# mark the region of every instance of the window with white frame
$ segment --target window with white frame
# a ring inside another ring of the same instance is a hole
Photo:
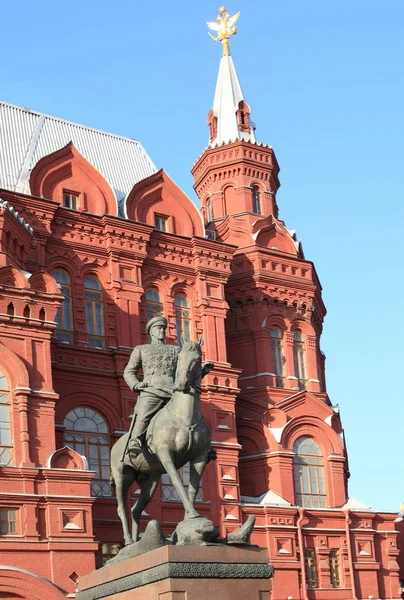
[[[159,291],[154,288],[148,288],[145,295],[146,297],[146,303],[147,319],[148,321],[153,318],[163,314],[163,305],[161,301]]]
[[[11,426],[10,413],[10,394],[8,382],[3,372],[0,369],[0,466],[11,466],[13,463],[13,450]]]
[[[64,443],[77,452],[87,458],[90,470],[95,471],[95,477],[92,483],[92,492],[93,496],[102,497],[111,495],[110,476],[110,437],[107,424],[104,419],[99,413],[92,409],[87,407],[78,407],[68,413],[64,421],[65,432],[64,433]]]
[[[155,214],[155,225],[156,229],[163,232],[167,232],[168,230],[168,218],[164,216]]]
[[[77,210],[78,206],[78,203],[79,195],[75,193],[67,191],[63,191],[63,206],[64,208],[68,208],[73,210]]]
[[[19,513],[18,509],[1,507],[0,510],[0,536],[11,535],[15,535],[19,534],[19,524],[18,519]]]
[[[327,508],[327,499],[325,486],[324,463],[323,455],[319,446],[311,437],[304,436],[297,439],[293,446],[294,456],[294,477],[296,501],[296,505],[308,508]]]
[[[280,329],[276,327],[272,327],[270,330],[270,337],[272,360],[272,368],[275,375],[275,383],[276,387],[280,388],[284,388],[284,358],[282,348],[282,333]]]

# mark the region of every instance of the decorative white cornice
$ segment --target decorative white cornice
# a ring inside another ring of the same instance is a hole
[[[7,200],[2,200],[4,199],[0,198],[0,213],[2,213],[6,211],[10,213],[32,236],[33,234],[33,230],[31,226],[27,223],[23,217],[19,216],[19,213],[15,210],[13,206],[11,206]]]

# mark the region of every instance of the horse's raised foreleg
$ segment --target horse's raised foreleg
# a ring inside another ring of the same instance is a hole
[[[139,524],[142,512],[151,500],[157,488],[160,477],[160,475],[150,475],[143,479],[139,480],[138,484],[140,488],[140,494],[136,503],[131,509],[132,515],[132,536],[134,541],[138,541],[138,534]]]
[[[128,491],[134,480],[134,470],[124,466],[122,469],[113,470],[113,477],[116,488],[117,508],[117,512],[122,524],[125,545],[133,544],[133,540],[130,534],[126,510],[126,503]]]
[[[185,511],[185,518],[191,518],[198,517],[199,515],[194,508],[192,503],[188,497],[182,481],[174,465],[170,451],[167,447],[158,447],[156,450],[157,455],[169,476],[174,487],[183,504]]]
[[[195,499],[199,491],[201,479],[208,460],[208,454],[206,451],[194,460],[190,462],[190,479],[188,489],[188,496],[190,501],[194,506]]]

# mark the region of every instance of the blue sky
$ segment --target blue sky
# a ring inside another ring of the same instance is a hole
[[[323,286],[327,309],[322,346],[326,354],[328,390],[332,403],[340,405],[350,458],[350,494],[377,509],[396,511],[404,498],[402,461],[404,358],[402,235],[404,186],[403,168],[404,98],[403,38],[404,3],[400,0],[342,0],[332,3],[317,0],[278,2],[267,0],[239,0],[226,6],[232,14],[240,9],[239,34],[232,40],[232,53],[246,99],[251,107],[258,139],[273,146],[280,164],[282,186],[277,196],[281,217],[303,242],[306,258],[314,261]],[[67,3],[19,0],[0,4],[2,58],[0,62],[0,98],[9,102],[140,140],[153,159],[195,200],[190,168],[207,143],[206,117],[212,103],[221,50],[207,35],[206,21],[215,20],[220,3],[209,0],[143,3],[132,0],[71,0]]]

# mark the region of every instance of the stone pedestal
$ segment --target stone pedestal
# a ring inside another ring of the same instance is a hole
[[[243,547],[219,546],[165,546],[95,571],[80,579],[76,600],[208,600],[212,599],[229,600],[270,600],[272,568],[268,564],[268,550],[255,547]]]

